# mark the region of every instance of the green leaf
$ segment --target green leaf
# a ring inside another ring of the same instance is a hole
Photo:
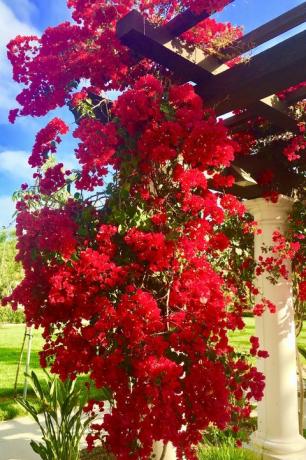
[[[303,347],[299,346],[298,347],[299,352],[306,360],[306,351]]]

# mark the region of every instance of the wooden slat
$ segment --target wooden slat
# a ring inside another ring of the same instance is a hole
[[[289,113],[288,107],[285,102],[280,100],[276,94],[265,98],[253,104],[248,108],[248,112],[250,112],[250,116],[248,118],[259,115],[270,121],[274,125],[284,130],[297,132],[299,131],[297,123],[291,116]],[[190,50],[183,45],[177,38],[163,45],[185,58],[201,67],[212,74],[217,75],[230,69],[225,63],[220,65],[220,61],[213,56],[207,55],[200,49],[192,49]]]
[[[286,131],[290,131],[298,133],[299,129],[296,120],[290,117],[286,108],[287,107],[281,107],[284,105],[278,106],[276,103],[273,107],[273,103],[271,104],[264,100],[262,100],[251,105],[248,109],[255,114],[264,118],[268,120],[273,124],[284,129]]]
[[[293,166],[288,162],[283,154],[283,150],[286,146],[286,142],[280,141],[263,147],[259,153],[251,156],[238,156],[229,169],[229,173],[232,174],[234,169],[234,174],[237,178],[235,171],[240,170],[245,171],[256,181],[261,174],[266,169],[271,169],[275,174],[273,181],[273,188],[277,190],[280,193],[290,196],[292,190],[305,182],[304,178],[295,172]],[[264,189],[257,184],[250,181],[248,186],[239,186],[240,178],[238,181],[228,192],[232,193],[242,198],[252,199],[262,196],[263,191]]]
[[[180,35],[191,28],[195,26],[200,22],[212,15],[216,11],[204,11],[201,14],[197,15],[193,13],[188,9],[175,17],[166,24],[163,28],[170,34],[172,38],[176,37]],[[228,0],[228,4],[232,3],[235,0]]]
[[[219,61],[211,56],[206,56],[202,50],[186,50],[179,40],[175,39],[162,44],[157,29],[144,19],[140,13],[135,10],[118,23],[117,34],[123,43],[131,48],[139,54],[154,60],[175,72],[182,82],[187,81],[193,81],[206,88],[211,84],[214,85],[215,80],[213,74],[217,74],[218,76],[231,74],[233,69],[228,70],[226,65],[220,65]],[[252,116],[257,109],[260,114],[283,129],[290,130],[296,130],[296,124],[294,120],[289,117],[287,111],[264,101],[258,102],[255,98],[252,102],[254,106],[252,112]],[[214,92],[208,93],[206,90],[204,98],[206,100],[213,96]],[[248,68],[249,64],[245,64],[239,68]],[[226,79],[224,85],[226,87]]]
[[[306,30],[253,57],[249,63],[239,64],[225,72],[215,76],[214,80],[202,86],[199,90],[199,94],[210,104],[214,106],[218,115],[224,114],[236,109],[247,107],[261,99],[295,85],[306,80]]]
[[[161,44],[165,43],[171,40],[173,37],[167,30],[166,28],[159,27],[155,27],[148,21],[136,10],[132,10],[126,15],[117,22],[116,29],[116,33],[118,38],[124,43],[127,39],[129,35],[132,31],[137,31],[140,35],[149,37],[157,42]]]
[[[240,130],[244,128],[247,121],[254,119],[257,115],[255,114],[251,111],[247,109],[247,110],[244,111],[236,115],[233,115],[228,117],[223,120],[224,125],[231,129],[231,130],[235,132],[235,131]]]
[[[248,33],[238,39],[231,45],[221,50],[219,55],[224,56],[224,60],[232,59],[266,42],[291,29],[305,22],[306,20],[306,2],[303,2],[302,4],[294,8],[274,19]]]
[[[285,101],[288,106],[292,105],[306,98],[306,85],[302,87],[301,87],[298,89],[289,93],[288,94]]]
[[[162,44],[166,35],[165,31],[161,41],[158,31],[149,22],[145,21],[141,14],[136,11],[133,11],[117,23],[117,35],[121,42],[142,56],[149,58],[175,72],[179,77],[182,82],[193,81],[199,84],[206,83],[212,80],[213,76],[209,72],[192,62],[181,56],[173,50],[167,47]]]
[[[198,15],[191,12],[190,8],[179,14],[162,27],[155,27],[146,20],[137,10],[133,10],[117,22],[117,35],[121,37],[134,27],[138,30],[142,30],[144,35],[148,35],[159,43],[163,44],[170,41],[196,25],[200,22],[209,17],[214,11],[209,12],[205,11]],[[228,0],[228,4],[232,3],[235,0]]]

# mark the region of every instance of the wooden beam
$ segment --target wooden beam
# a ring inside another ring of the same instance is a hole
[[[232,188],[226,190],[240,197],[250,199],[262,196],[265,187],[262,187],[256,183],[264,170],[271,169],[275,174],[273,181],[273,189],[285,195],[290,195],[292,190],[305,183],[305,179],[301,174],[297,174],[293,165],[290,164],[283,154],[286,142],[282,141],[278,141],[264,147],[257,154],[244,156],[238,156],[228,170],[228,173],[232,174],[236,177],[236,182]],[[245,182],[244,179],[245,173],[247,174]],[[237,173],[239,177],[237,180]]]
[[[117,23],[117,35],[121,42],[132,49],[137,53],[142,56],[149,58],[175,72],[183,82],[189,81],[193,81],[198,84],[205,83],[212,80],[213,76],[207,71],[169,48],[162,43],[171,42],[171,38],[164,42],[167,32],[163,31],[163,35],[159,36],[159,29],[154,27],[147,21],[145,21],[142,15],[136,11],[132,11]]]
[[[160,36],[160,28],[155,28],[136,11],[132,11],[118,23],[117,33],[122,42],[141,55],[149,58],[163,65],[177,74],[182,82],[193,81],[204,88],[200,92],[204,99],[215,105],[218,115],[228,112],[236,108],[242,108],[248,105],[246,99],[238,96],[239,103],[234,106],[227,106],[228,101],[227,95],[222,95],[226,89],[228,94],[240,92],[240,80],[239,73],[247,72],[249,76],[248,89],[248,95],[253,97],[253,91],[249,91],[249,87],[253,85],[251,78],[257,77],[257,67],[259,61],[265,69],[265,58],[269,65],[272,58],[274,65],[280,60],[274,48],[272,48],[273,54],[268,50],[254,57],[250,64],[241,64],[231,69],[212,56],[205,55],[204,51],[197,49],[188,49],[177,39],[165,41],[169,36],[165,31]],[[290,117],[286,106],[275,95],[267,97],[259,101],[261,94],[249,101],[248,118],[259,115],[267,119],[284,130],[297,131],[296,121]],[[234,85],[231,90],[227,90],[227,79],[231,80],[231,73],[236,73]],[[262,79],[262,85],[267,85],[268,81],[265,73]],[[220,90],[217,83],[219,78],[223,80]],[[288,84],[284,83],[282,89],[292,85],[291,79]],[[292,38],[284,42],[289,48],[288,42],[292,43]],[[253,69],[254,75],[249,72],[250,65]],[[289,78],[295,74],[290,69]],[[306,71],[303,76],[306,80]],[[219,89],[211,89],[215,86]],[[265,57],[266,53],[270,56]],[[275,84],[272,82],[274,88]]]
[[[247,107],[261,99],[295,85],[306,80],[306,30],[253,57],[249,63],[239,64],[225,72],[215,76],[214,80],[206,84],[199,88],[198,92],[209,104],[214,106],[218,115],[224,114],[236,109]]]
[[[246,107],[270,95],[306,80],[306,30],[253,57],[249,63],[240,64],[213,77],[209,71],[177,52],[177,47],[169,46],[170,40],[165,46],[160,43],[159,32],[137,12],[133,11],[119,22],[117,28],[117,34],[122,42],[141,55],[149,58],[168,68],[180,76],[182,81],[193,81],[201,86],[199,92],[207,102],[216,106],[217,114],[224,114],[238,108]],[[186,53],[182,46],[182,53]]]
[[[262,99],[248,107],[248,111],[244,115],[246,120],[257,115],[269,120],[273,124],[287,131],[299,132],[298,126],[296,121],[289,113],[288,107],[285,102],[281,101],[275,94]],[[200,49],[189,49],[185,46],[177,39],[176,39],[164,44],[164,46],[190,61],[191,61],[204,69],[213,75],[217,75],[230,69],[225,63],[220,65],[220,61],[213,56],[207,55]]]
[[[305,81],[305,86],[303,86],[294,91],[290,92],[286,97],[285,101],[288,106],[292,105],[306,98],[306,83]]]
[[[139,31],[143,31],[143,35],[147,35],[161,44],[163,44],[170,41],[196,25],[200,22],[211,16],[215,11],[204,11],[198,15],[191,12],[189,8],[176,16],[166,24],[159,27],[155,27],[140,14],[137,10],[133,10],[117,22],[117,35],[119,38],[125,36],[133,27]],[[229,4],[236,0],[228,0],[228,4]]]
[[[220,54],[223,61],[232,59],[250,50],[255,48],[264,43],[299,25],[306,21],[306,2],[303,2],[302,4],[290,10],[285,13],[261,26],[246,34],[227,47],[220,50]]]
[[[231,128],[236,128],[243,127],[246,121],[250,120],[250,119],[254,118],[254,112],[253,114],[250,110],[246,110],[236,115],[229,116],[229,117],[224,119],[223,122],[226,127],[233,129]]]
[[[178,36],[195,26],[200,22],[206,19],[210,16],[216,12],[214,11],[208,11],[204,10],[201,14],[197,15],[191,12],[190,9],[188,9],[178,15],[171,20],[164,26],[159,29],[165,29],[171,36],[173,38]],[[228,0],[227,4],[231,3],[235,0]]]
[[[213,75],[218,75],[223,72],[225,76],[231,71],[226,65],[221,63],[214,57],[206,55],[202,50],[193,48],[189,49],[176,39],[163,42],[167,34],[163,34],[162,45],[158,30],[145,20],[141,14],[136,11],[132,11],[122,20],[118,22],[117,33],[122,42],[141,55],[152,59],[168,68],[177,74],[182,82],[187,81],[193,81],[206,87],[208,83],[214,83]],[[270,97],[268,101],[254,102],[252,116],[257,109],[259,115],[263,116],[284,129],[289,130],[296,130],[296,124],[294,120],[288,116],[287,108],[280,109],[280,103],[273,105],[270,101],[276,99],[276,96]],[[206,93],[204,99],[208,99]]]
[[[297,121],[289,116],[288,107],[278,99],[276,95],[273,95],[263,99],[251,105],[248,109],[253,113],[266,119],[278,127],[282,128],[286,131],[299,132]]]

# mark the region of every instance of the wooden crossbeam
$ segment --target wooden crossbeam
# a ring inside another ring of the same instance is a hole
[[[122,42],[141,55],[150,58],[175,72],[182,82],[187,81],[193,81],[203,88],[200,91],[206,101],[211,100],[214,96],[219,97],[221,92],[208,89],[215,85],[219,78],[224,77],[223,84],[223,89],[227,87],[227,75],[231,75],[233,69],[229,69],[226,65],[221,63],[214,57],[205,55],[204,51],[197,49],[189,49],[177,39],[165,41],[166,34],[163,31],[162,40],[158,32],[160,28],[155,28],[148,22],[136,11],[132,11],[118,23],[117,29],[117,33]],[[286,130],[296,131],[296,123],[288,114],[287,107],[278,100],[275,95],[258,102],[262,98],[258,96],[249,102],[252,114],[257,111],[257,114],[269,119],[273,123]],[[226,99],[226,95],[221,97],[219,101],[213,101],[219,115],[230,111],[234,108],[245,107],[241,104],[235,107],[223,108],[219,109],[218,104],[223,103],[222,97]],[[236,80],[236,87],[231,90],[235,93],[239,88],[240,80]],[[248,68],[249,64],[239,65],[239,69]],[[284,84],[283,88],[290,86],[290,82],[288,85]],[[249,80],[254,76],[250,75]]]
[[[264,98],[248,107],[247,114],[250,114],[249,118],[258,115],[269,120],[273,124],[284,130],[297,132],[299,131],[297,123],[289,114],[288,106],[274,94]],[[181,56],[198,65],[213,75],[217,75],[230,69],[226,64],[220,64],[219,60],[213,56],[207,55],[200,49],[195,49],[189,50],[182,45],[180,41],[176,39],[164,44],[169,49],[180,54]]]
[[[209,12],[205,10],[200,14],[193,14],[189,8],[176,16],[166,24],[159,27],[155,27],[140,14],[137,10],[133,10],[123,18],[117,22],[117,34],[119,37],[123,37],[127,36],[129,31],[134,27],[135,30],[142,31],[144,35],[148,36],[161,44],[167,43],[173,39],[196,25],[200,22],[211,16],[214,12],[213,10]],[[229,4],[236,0],[228,0],[228,4]]]
[[[306,80],[306,30],[253,57],[249,63],[239,64],[225,72],[215,76],[214,80],[202,86],[199,90],[199,92],[209,104],[215,106],[217,114],[227,113],[235,109],[247,107],[272,94],[283,90]]]
[[[117,23],[117,36],[120,38],[121,42],[132,49],[141,56],[149,58],[175,72],[179,75],[181,81],[193,81],[198,84],[205,83],[212,80],[213,76],[204,69],[164,45],[166,34],[164,30],[161,38],[159,35],[159,28],[154,28],[149,22],[144,20],[143,15],[134,10]],[[166,42],[171,42],[171,38]]]
[[[197,91],[207,103],[215,108],[218,116],[240,108],[247,109],[238,115],[225,120],[225,124],[232,127],[241,126],[249,119],[259,115],[270,120],[274,124],[286,130],[297,131],[296,121],[290,118],[287,106],[305,97],[306,88],[302,88],[288,95],[285,101],[281,101],[273,94],[300,83],[306,80],[306,31],[300,33],[255,56],[247,63],[241,63],[232,68],[228,67],[218,59],[207,55],[201,50],[189,48],[176,37],[194,25],[194,18],[185,12],[163,27],[155,28],[137,12],[135,10],[117,23],[117,34],[122,42],[141,56],[149,58],[171,70],[181,82],[191,81],[195,82]],[[281,193],[290,194],[295,187],[300,185],[302,179],[281,154],[283,147],[277,152],[273,143],[271,151],[262,151],[250,157],[238,157],[233,164],[234,174],[238,179],[230,192],[242,198],[255,198],[261,196],[263,190],[256,181],[263,169],[270,168],[277,171],[275,182],[276,189]],[[241,42],[236,41],[232,48],[237,55],[241,54],[241,46],[245,44],[250,49],[271,39],[305,21],[305,1],[302,5],[248,34]],[[245,179],[244,170],[248,175],[252,180]]]
[[[200,22],[206,19],[216,11],[211,11],[209,12],[205,10],[200,14],[197,15],[191,12],[189,8],[183,12],[175,17],[171,20],[164,26],[159,29],[164,29],[170,34],[171,38],[177,37],[186,31],[195,26]],[[227,4],[231,3],[235,0],[228,0]]]
[[[299,131],[298,125],[296,120],[290,116],[287,104],[279,99],[276,95],[273,95],[263,99],[249,106],[247,110],[237,115],[232,116],[224,120],[225,125],[231,128],[238,127],[242,127],[246,121],[259,116],[270,121],[274,125],[283,130],[298,133]]]
[[[253,113],[258,115],[268,120],[273,124],[279,127],[284,129],[286,131],[290,131],[298,133],[299,129],[296,120],[292,118],[289,114],[288,108],[285,103],[279,100],[276,95],[274,95],[263,99],[250,106],[249,108]]]
[[[306,98],[306,85],[301,87],[296,90],[289,93],[286,98],[286,104],[289,106],[294,104]]]
[[[220,54],[224,61],[237,57],[246,52],[251,50],[299,25],[303,24],[306,20],[306,2],[303,2],[302,4],[294,8],[274,19],[248,33],[243,36],[230,45],[220,50]]]

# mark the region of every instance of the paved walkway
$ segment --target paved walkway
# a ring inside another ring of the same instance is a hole
[[[34,453],[30,445],[30,440],[34,440],[38,441],[40,438],[40,431],[35,422],[29,417],[21,417],[5,422],[0,422],[0,460],[38,460],[41,458],[36,454]],[[306,416],[305,414],[304,423],[304,426],[306,430]],[[305,402],[305,412],[306,414],[306,400]]]
[[[35,421],[28,417],[22,417],[12,420],[0,423],[0,460],[38,460],[41,458],[36,454],[34,453],[30,445],[30,440],[40,440],[40,431],[35,422]]]

